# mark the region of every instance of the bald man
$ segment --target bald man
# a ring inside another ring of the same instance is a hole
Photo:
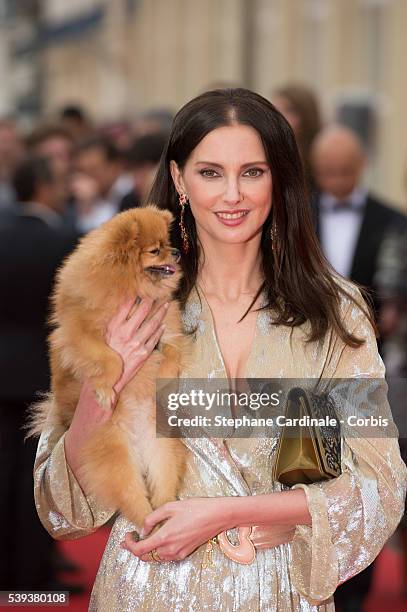
[[[328,260],[340,274],[374,290],[374,276],[376,272],[378,253],[388,228],[394,223],[404,222],[405,216],[370,194],[362,185],[362,181],[366,160],[362,145],[353,131],[341,126],[330,126],[321,131],[314,141],[311,154],[311,162],[318,193],[314,203],[316,211],[317,232],[324,252]],[[378,297],[374,294],[376,308],[379,308]]]
[[[333,126],[324,129],[314,141],[311,154],[311,162],[318,193],[314,203],[316,216],[317,231],[323,250],[328,260],[339,273],[371,289],[377,314],[380,307],[380,301],[374,285],[374,279],[379,261],[379,252],[389,229],[395,224],[405,223],[405,216],[371,195],[361,184],[366,161],[362,146],[355,134],[347,128],[339,126]],[[371,565],[362,572],[339,587],[335,594],[335,602],[340,604],[342,612],[361,612],[364,600],[370,589],[373,565]]]

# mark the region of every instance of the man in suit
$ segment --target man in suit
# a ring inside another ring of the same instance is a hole
[[[374,281],[381,245],[389,228],[395,223],[404,222],[405,216],[370,193],[361,183],[366,161],[362,146],[357,137],[352,131],[344,127],[327,127],[317,136],[312,149],[312,165],[318,193],[314,202],[317,232],[324,252],[328,260],[339,273],[372,290],[376,308],[380,306]]]
[[[311,161],[318,193],[314,203],[317,234],[326,257],[333,267],[343,276],[363,285],[371,291],[374,306],[377,316],[381,305],[380,294],[375,283],[375,275],[378,267],[380,250],[389,228],[395,224],[405,222],[405,216],[372,195],[361,183],[363,173],[365,166],[365,157],[362,146],[355,134],[347,128],[333,125],[322,130],[313,143]],[[340,603],[342,612],[356,612],[362,610],[363,601],[369,590],[372,576],[373,564],[368,568],[338,588],[335,595],[335,601]]]
[[[126,171],[123,156],[110,138],[95,136],[77,145],[73,152],[73,175],[71,181],[71,190],[73,194],[77,228],[81,233],[85,233],[97,227],[111,218],[119,211],[122,198],[133,190],[133,181]]]
[[[127,166],[133,178],[134,182],[133,190],[122,198],[119,208],[119,212],[139,206],[146,201],[152,186],[158,167],[160,159],[168,140],[169,136],[168,132],[161,131],[157,132],[148,133],[137,138],[129,149],[126,156]]]
[[[55,271],[62,261],[74,248],[78,236],[65,226],[59,207],[59,187],[50,162],[40,158],[25,159],[16,169],[13,182],[18,202],[14,211],[0,217],[0,283],[2,299],[0,305],[0,530],[1,537],[0,556],[0,590],[20,589],[37,590],[62,588],[68,586],[57,581],[52,562],[53,541],[42,526],[38,518],[33,497],[33,469],[37,440],[29,439],[24,443],[25,432],[22,428],[25,422],[27,407],[38,398],[37,393],[49,390],[49,374],[46,339],[49,332],[46,322],[48,314],[48,299],[52,288]]]

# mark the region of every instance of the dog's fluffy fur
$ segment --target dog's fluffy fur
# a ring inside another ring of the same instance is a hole
[[[49,337],[51,372],[51,392],[47,399],[32,407],[29,435],[39,435],[46,425],[68,428],[72,420],[84,379],[90,380],[100,404],[105,407],[110,405],[114,386],[122,374],[123,363],[119,355],[106,344],[106,326],[123,303],[131,297],[148,297],[155,300],[149,319],[163,302],[171,300],[182,275],[169,242],[169,227],[173,219],[170,212],[150,206],[123,212],[87,235],[58,271],[52,299],[52,314],[50,320],[54,328]],[[140,528],[146,515],[160,505],[175,498],[185,468],[186,448],[179,439],[156,438],[155,401],[156,378],[177,378],[186,363],[190,342],[183,332],[178,302],[172,300],[164,321],[166,326],[157,349],[152,352],[134,377],[122,391],[112,417],[95,431],[81,452],[79,473],[86,486],[86,491],[109,507],[122,512],[131,522]],[[150,268],[170,264],[173,273],[165,276]]]

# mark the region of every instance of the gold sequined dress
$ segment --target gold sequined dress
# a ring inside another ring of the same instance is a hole
[[[396,438],[367,439],[353,437],[342,440],[342,474],[338,478],[313,485],[296,485],[305,489],[313,526],[297,525],[292,542],[257,551],[255,562],[247,566],[230,561],[215,545],[212,567],[202,565],[206,548],[204,544],[183,561],[170,563],[145,563],[119,546],[126,533],[135,529],[123,516],[117,516],[98,571],[88,609],[93,612],[173,611],[308,612],[334,611],[333,594],[338,584],[359,572],[372,562],[395,529],[402,516],[406,491],[407,471],[401,459]],[[342,313],[349,330],[365,337],[367,342],[358,350],[347,346],[331,331],[320,344],[304,344],[307,324],[293,329],[282,326],[269,326],[270,311],[258,312],[254,341],[246,368],[246,378],[384,377],[384,367],[378,354],[373,331],[359,308],[344,298],[342,302]],[[283,489],[271,476],[277,441],[272,438],[237,438],[226,440],[207,438],[184,440],[190,452],[185,477],[178,498],[265,494]],[[36,505],[41,521],[55,539],[75,539],[89,534],[105,523],[112,515],[83,492],[66,462],[64,451],[64,430],[47,429],[41,434],[34,468]],[[197,326],[191,368],[182,376],[198,378],[226,378],[226,372],[216,335],[209,304],[193,289],[183,313],[186,330]],[[389,408],[386,400],[381,408],[382,414],[388,413]]]

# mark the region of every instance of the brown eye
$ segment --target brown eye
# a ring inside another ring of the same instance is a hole
[[[151,254],[155,255],[159,255],[160,254],[160,250],[161,249],[158,248],[154,249],[148,252]]]
[[[261,176],[264,172],[262,169],[258,168],[252,168],[248,170],[247,170],[245,174],[247,174],[249,177],[254,178]]]

